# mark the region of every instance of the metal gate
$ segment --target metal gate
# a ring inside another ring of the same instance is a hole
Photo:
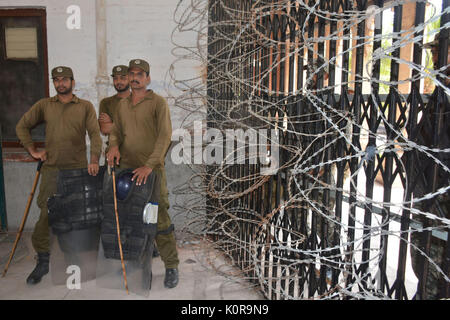
[[[6,231],[7,229],[7,224],[6,207],[5,186],[4,182],[3,165],[3,158],[2,154],[3,150],[2,145],[2,141],[1,124],[0,126],[0,232],[2,231]]]
[[[364,299],[369,298],[424,299],[449,296],[448,201],[449,188],[448,145],[443,145],[448,127],[445,116],[449,109],[448,93],[442,73],[434,76],[422,67],[423,45],[430,30],[424,28],[439,18],[441,27],[448,23],[448,0],[443,1],[441,14],[437,12],[431,20],[426,20],[427,1],[402,2],[380,1],[287,1],[209,0],[208,8],[207,127],[222,130],[239,128],[246,130],[272,129],[268,157],[275,144],[280,149],[277,174],[261,174],[262,165],[251,161],[250,146],[246,146],[246,159],[244,164],[208,165],[206,170],[208,231],[230,257],[261,289],[268,299]],[[439,66],[447,66],[448,30],[442,28]],[[424,94],[424,84],[430,77],[437,80],[433,95]],[[405,16],[412,7],[416,11],[411,26],[405,29]],[[392,30],[386,33],[387,13],[392,13]],[[438,290],[429,289],[437,284],[430,279],[430,271],[438,276]],[[402,52],[407,47],[412,59],[404,59]],[[421,139],[423,130],[429,133],[428,141]],[[411,248],[416,249],[413,261],[409,262]],[[226,156],[237,158],[237,151]],[[429,117],[428,124],[423,125],[425,117]]]

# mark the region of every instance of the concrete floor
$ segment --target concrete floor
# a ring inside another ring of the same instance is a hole
[[[236,268],[229,266],[223,259],[218,257],[218,253],[210,249],[202,243],[197,241],[178,241],[178,251],[180,263],[179,268],[179,283],[177,287],[172,289],[164,288],[163,282],[165,270],[160,257],[154,259],[152,269],[153,275],[152,288],[148,297],[132,293],[127,295],[124,288],[116,289],[107,289],[99,287],[95,280],[81,282],[81,289],[70,289],[65,285],[53,285],[50,273],[43,278],[41,282],[33,286],[27,285],[25,280],[35,265],[35,254],[31,244],[31,236],[30,232],[24,232],[17,248],[13,261],[10,265],[7,274],[3,279],[0,275],[0,300],[19,300],[23,299],[40,300],[126,300],[134,299],[139,300],[265,300],[258,288],[246,281],[235,277],[224,276],[223,274],[239,273]],[[16,233],[3,233],[0,237],[0,272],[3,272],[15,239]],[[211,263],[212,259],[214,263],[214,269]]]

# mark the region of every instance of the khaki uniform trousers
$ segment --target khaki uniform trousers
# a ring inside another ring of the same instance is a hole
[[[178,255],[176,246],[176,242],[174,232],[171,232],[167,234],[158,234],[155,239],[161,258],[165,265],[165,268],[177,268],[179,263]],[[158,232],[163,232],[169,228],[172,223],[168,212],[169,206],[168,193],[165,169],[155,169],[155,173],[159,174],[161,178],[161,188],[160,197],[158,205],[158,219],[157,228]]]
[[[50,251],[50,241],[48,221],[48,214],[47,201],[49,197],[56,193],[57,185],[58,169],[54,167],[50,167],[43,165],[41,169],[40,176],[40,184],[39,193],[37,199],[37,204],[40,209],[40,217],[35,225],[34,230],[32,236],[32,243],[34,250],[38,253],[44,253]]]

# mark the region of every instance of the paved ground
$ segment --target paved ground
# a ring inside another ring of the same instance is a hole
[[[155,300],[263,300],[264,298],[258,289],[245,281],[224,276],[222,272],[229,274],[236,270],[225,263],[223,259],[217,257],[217,252],[212,251],[199,242],[178,241],[178,250],[180,261],[180,280],[178,286],[173,289],[164,289],[163,282],[165,270],[162,262],[159,257],[153,260],[153,277],[152,288],[148,297],[131,293],[127,295],[125,289],[107,289],[99,287],[97,282],[93,280],[81,283],[81,289],[68,289],[66,285],[53,285],[50,273],[44,277],[40,283],[34,286],[27,285],[25,279],[33,269],[35,265],[35,254],[31,246],[30,233],[24,233],[20,241],[13,260],[5,277],[0,279],[0,299],[32,299],[37,300],[41,299],[56,300],[87,300],[91,299],[110,300],[148,299]],[[0,269],[2,273],[5,266],[15,239],[15,233],[6,234],[2,233],[0,237]],[[208,261],[215,260],[215,266],[214,270]]]

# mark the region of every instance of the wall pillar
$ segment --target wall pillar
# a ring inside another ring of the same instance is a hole
[[[109,78],[107,68],[107,32],[106,13],[106,9],[105,0],[96,0],[96,48],[97,68],[97,72],[95,80],[97,91],[97,108],[99,108],[100,101],[108,96]],[[100,165],[104,165],[105,161],[106,137],[101,135],[103,143],[102,146],[102,152],[99,160]],[[88,151],[88,156],[90,159],[90,154]]]
[[[96,40],[97,62],[97,74],[95,79],[97,88],[97,98],[99,103],[103,98],[107,97],[107,91],[109,84],[109,79],[107,69],[107,34],[106,15],[106,11],[105,0],[96,0]]]

